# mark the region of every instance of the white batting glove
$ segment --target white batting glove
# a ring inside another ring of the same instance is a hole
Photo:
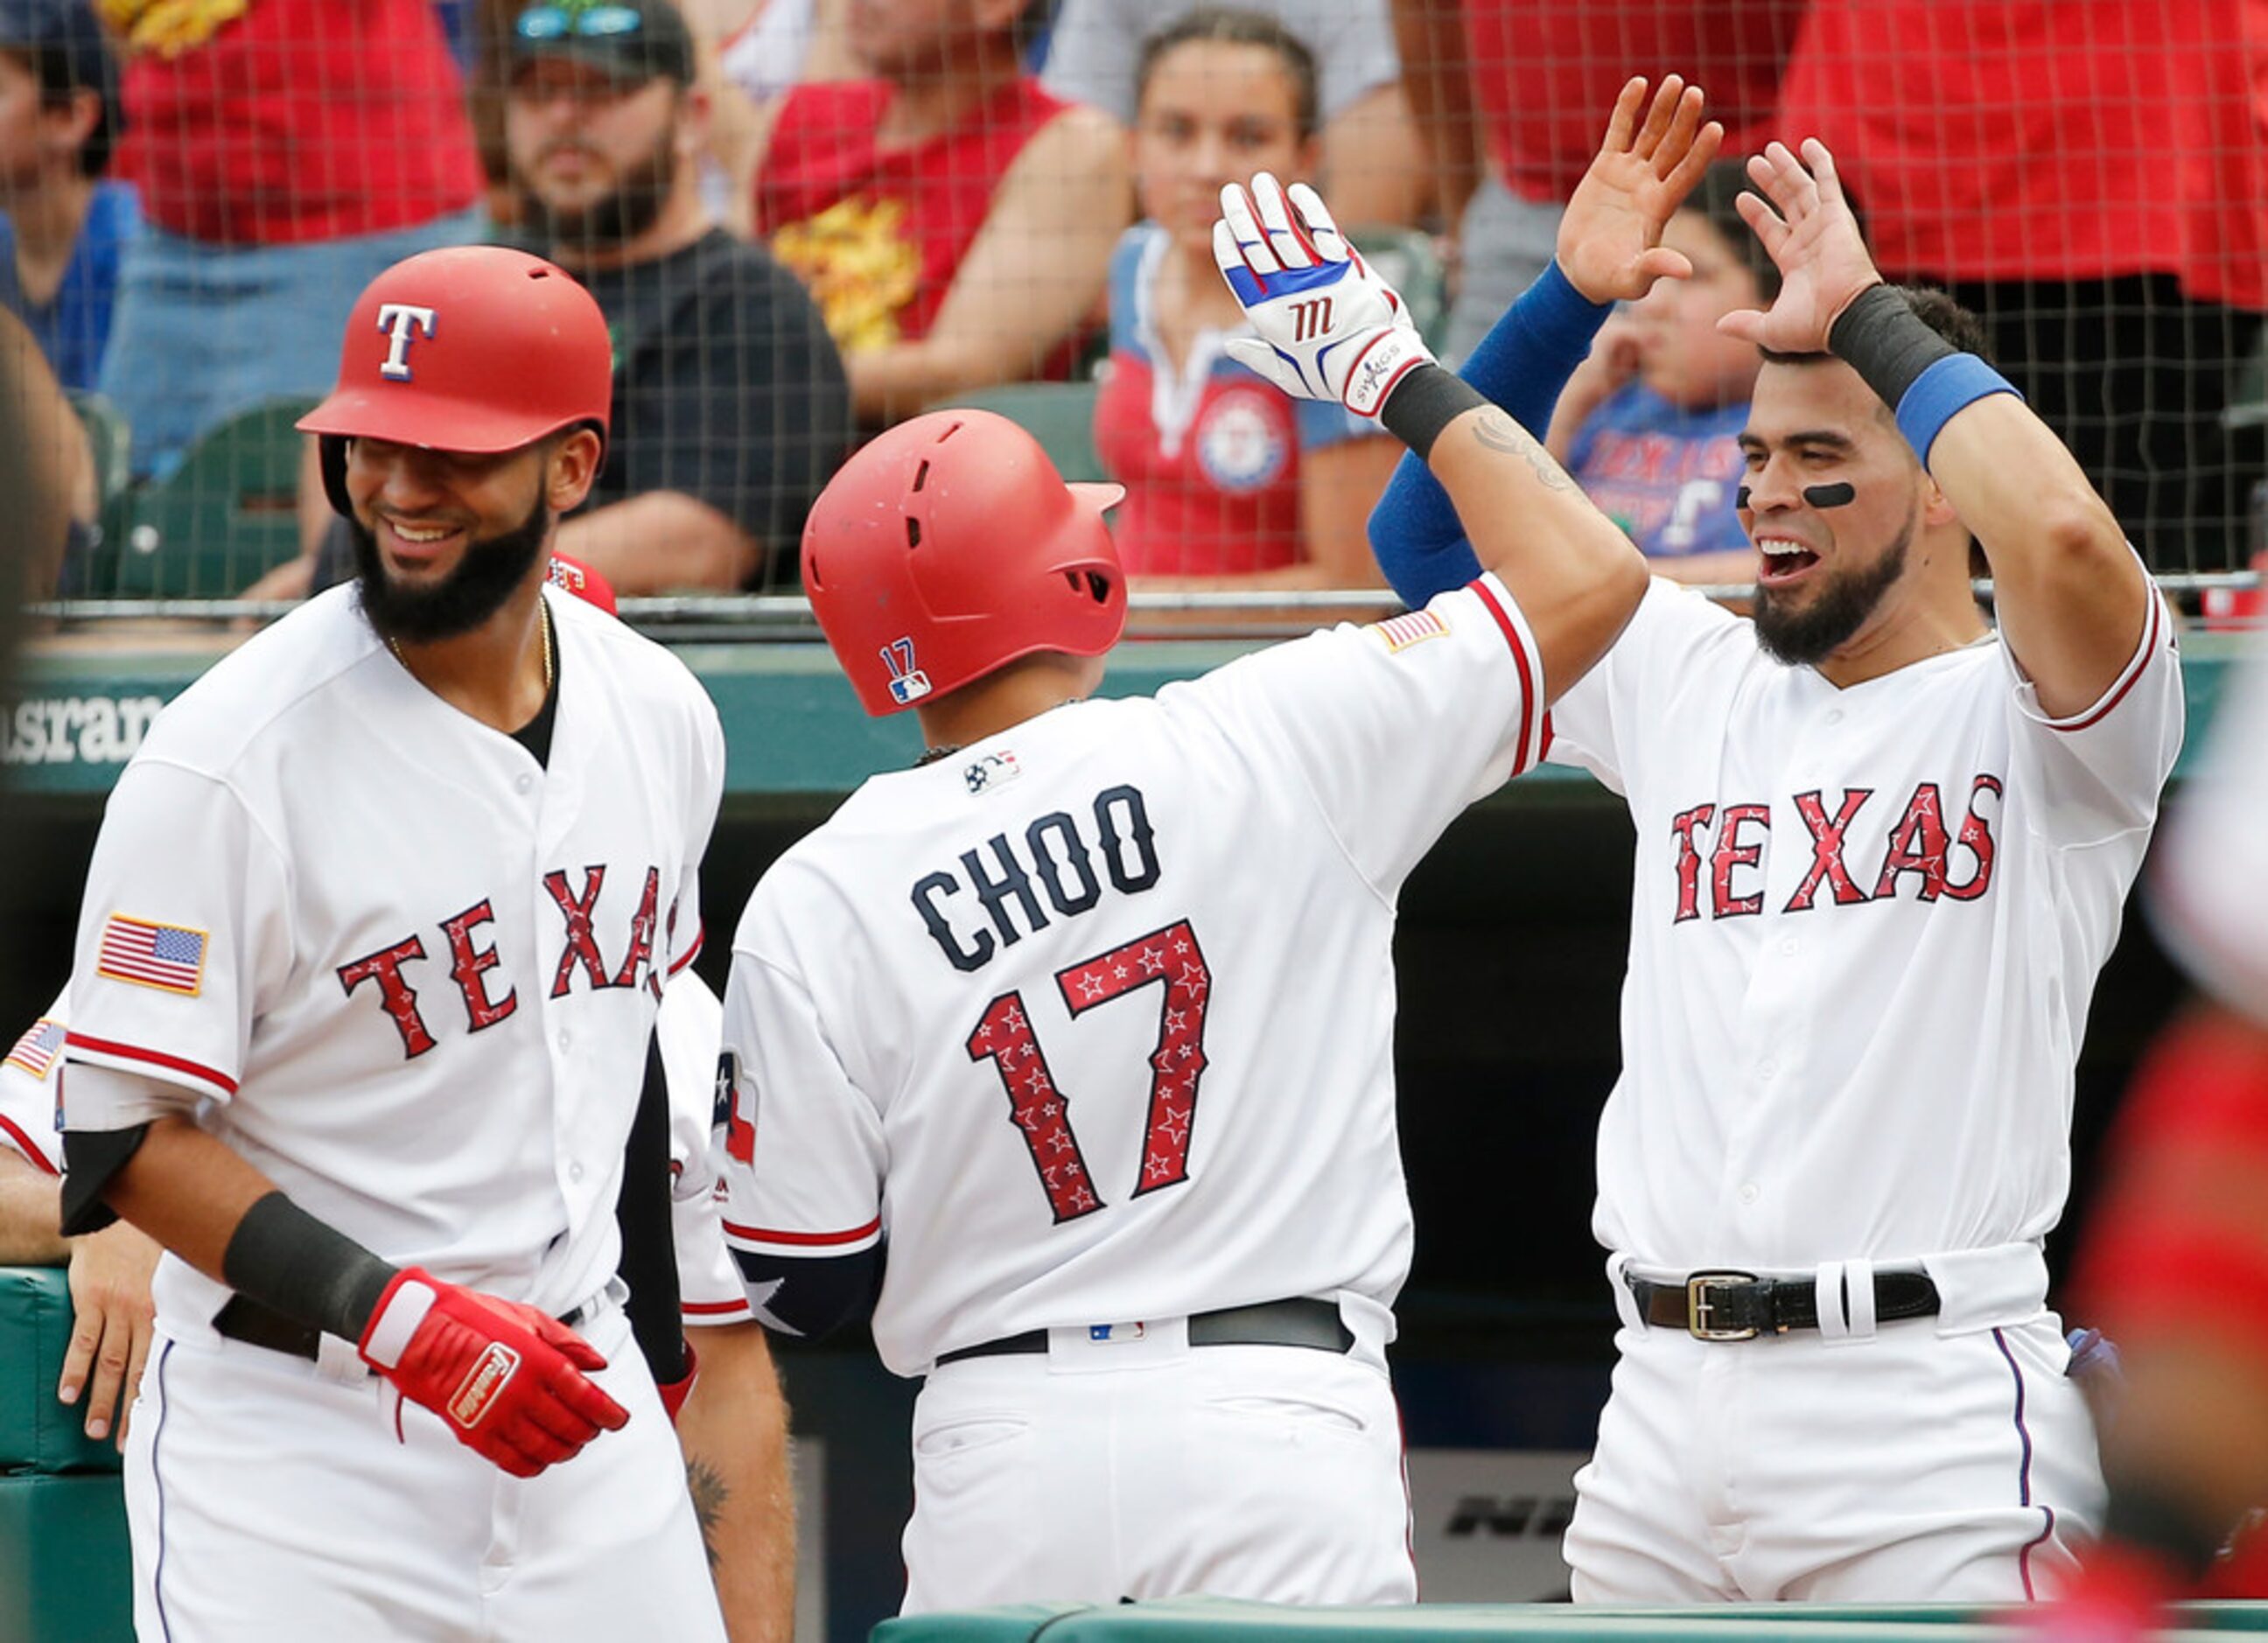
[[[1407,306],[1347,243],[1316,192],[1299,182],[1287,194],[1270,173],[1256,174],[1249,190],[1232,182],[1220,191],[1222,217],[1214,227],[1216,262],[1258,337],[1230,339],[1226,347],[1233,357],[1295,397],[1338,402],[1358,415],[1375,420],[1389,393],[1413,370],[1435,359],[1410,321]]]

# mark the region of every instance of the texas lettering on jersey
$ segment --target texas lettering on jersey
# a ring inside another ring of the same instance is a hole
[[[1081,816],[1060,809],[1040,815],[1012,837],[1004,830],[959,855],[957,866],[932,870],[912,884],[909,898],[932,939],[956,970],[978,971],[1002,949],[1050,925],[1049,912],[1067,918],[1091,910],[1101,902],[1104,884],[1121,895],[1139,895],[1158,884],[1160,868],[1145,798],[1138,788],[1123,783],[1098,792]]]
[[[1918,784],[1882,834],[1872,835],[1870,825],[1889,813],[1872,788],[1846,788],[1832,802],[1819,790],[1796,794],[1791,801],[1806,830],[1812,861],[1781,912],[1800,913],[1821,905],[1855,905],[1896,896],[1910,877],[1917,900],[1971,902],[1984,896],[1992,880],[1996,851],[1993,827],[1999,815],[2006,785],[1999,776],[1985,773],[1974,777],[1957,829],[1948,830],[1941,788],[1933,781]],[[1774,807],[1765,803],[1704,804],[1677,812],[1668,823],[1675,846],[1677,895],[1672,923],[1743,917],[1763,911],[1762,870]],[[1854,854],[1870,835],[1884,841],[1879,850]],[[1703,896],[1705,866],[1708,895]]]
[[[576,891],[565,869],[553,869],[543,875],[542,885],[563,922],[563,944],[548,994],[555,999],[568,995],[580,976],[587,990],[643,987],[659,1002],[665,979],[652,961],[660,877],[659,866],[645,867],[640,900],[630,921],[628,939],[619,962],[610,963],[593,932],[593,915],[610,869],[602,864],[583,867],[581,888]],[[483,927],[495,920],[492,903],[486,898],[440,922],[441,945],[465,1010],[469,1032],[480,1032],[512,1016],[519,1004],[516,988],[495,997],[485,975],[504,961],[493,940],[483,944]],[[405,966],[431,956],[422,932],[416,932],[338,967],[337,978],[350,998],[366,982],[374,983],[380,1005],[401,1035],[406,1058],[415,1058],[433,1049],[438,1042],[420,1006],[418,988],[405,973]],[[664,939],[673,933],[675,913],[673,908]]]

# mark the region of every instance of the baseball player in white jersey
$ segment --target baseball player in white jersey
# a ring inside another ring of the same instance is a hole
[[[1253,655],[1146,699],[1094,699],[1123,615],[1123,578],[1101,516],[1118,488],[1064,485],[1029,435],[984,412],[938,412],[900,425],[858,453],[820,498],[804,537],[804,581],[831,645],[870,713],[915,708],[931,749],[916,768],[875,777],[764,875],[739,927],[726,998],[728,1239],[767,1323],[814,1334],[879,1285],[872,1329],[887,1367],[924,1381],[913,1422],[916,1510],[904,1535],[908,1612],[1023,1599],[1159,1597],[1192,1591],[1311,1604],[1412,1601],[1399,1428],[1384,1365],[1412,1234],[1396,1143],[1391,1062],[1395,896],[1408,873],[1458,811],[1537,756],[1545,706],[1618,631],[1646,581],[1631,546],[1513,423],[1431,362],[1395,297],[1346,250],[1319,199],[1264,176],[1225,188],[1216,253],[1256,333],[1229,345],[1292,389],[1381,420],[1430,461],[1472,526],[1484,573],[1418,612],[1369,628],[1343,627]],[[1635,142],[1632,164],[1668,175],[1717,136],[1674,100]]]
[[[338,390],[300,424],[321,437],[328,489],[354,524],[360,576],[240,646],[166,709],[114,792],[91,865],[71,988],[66,1074],[66,1232],[116,1211],[168,1248],[156,1280],[158,1336],[126,1456],[138,1628],[144,1637],[722,1637],[681,1458],[620,1305],[615,1205],[662,983],[698,946],[697,866],[721,792],[722,742],[713,708],[680,663],[614,621],[547,585],[542,550],[558,515],[585,495],[603,454],[610,364],[603,320],[585,291],[549,263],[493,247],[416,256],[372,281],[349,317]]]
[[[1595,1234],[1609,1250],[1621,1359],[1565,1545],[1578,1601],[2026,1599],[2068,1563],[2102,1506],[2095,1443],[2047,1291],[2041,1243],[2065,1202],[2073,1074],[2095,974],[2110,949],[2183,733],[2183,697],[2171,617],[2118,527],[2067,453],[1970,347],[1975,325],[1948,302],[1881,284],[1821,145],[1756,158],[1742,211],[1785,274],[1772,309],[1725,322],[1768,350],[1746,431],[1742,517],[1760,553],[1753,625],[1660,581],[1609,657],[1554,708],[1550,757],[1589,769],[1627,799],[1638,835],[1622,1073],[1601,1124]],[[1453,574],[1453,552],[1424,564],[1378,544],[1405,598]],[[1989,629],[1970,593],[1971,543],[1990,557],[1999,625]],[[1383,508],[1390,516],[1425,480],[1405,463]]]

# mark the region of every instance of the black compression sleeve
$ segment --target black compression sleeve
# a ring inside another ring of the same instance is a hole
[[[630,1290],[625,1308],[638,1345],[657,1383],[673,1383],[684,1376],[684,1346],[670,1193],[668,1113],[666,1072],[657,1038],[650,1041],[641,1098],[626,1147],[624,1170],[615,1212],[622,1246],[619,1271]]]
[[[246,1213],[228,1243],[223,1260],[224,1280],[239,1293],[288,1317],[349,1341],[359,1341],[380,1296],[397,1274],[396,1269],[350,1239],[303,1211],[279,1189],[257,1200]]]
[[[1893,412],[1898,409],[1908,388],[1931,365],[1961,351],[1917,316],[1898,288],[1878,284],[1851,302],[1830,327],[1830,350],[1849,364]]]
[[[1466,411],[1490,403],[1484,396],[1451,372],[1437,365],[1418,365],[1393,391],[1380,411],[1380,421],[1423,460],[1427,459],[1433,443],[1447,424]]]
[[[110,1182],[134,1155],[146,1137],[149,1126],[146,1123],[122,1130],[100,1131],[66,1131],[63,1138],[65,1168],[61,1195],[61,1234],[69,1238],[102,1231],[119,1219],[102,1197]]]

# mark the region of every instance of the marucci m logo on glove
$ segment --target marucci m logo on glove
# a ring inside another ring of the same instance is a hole
[[[1310,341],[1329,330],[1332,322],[1332,298],[1327,298],[1295,304],[1292,310],[1295,322],[1294,342],[1301,343]]]
[[[448,1418],[467,1430],[475,1427],[519,1369],[521,1360],[519,1352],[499,1343],[491,1343],[475,1361],[446,1405]]]

